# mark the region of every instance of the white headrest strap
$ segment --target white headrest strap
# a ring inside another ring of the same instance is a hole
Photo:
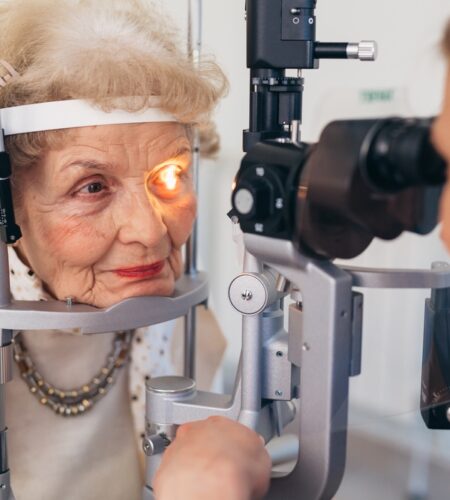
[[[121,110],[114,110],[110,112],[105,112],[83,100],[65,100],[33,104],[0,109],[0,123],[5,136],[32,132],[104,125],[158,122],[177,122],[176,118],[157,107],[147,109],[141,112],[132,113]]]

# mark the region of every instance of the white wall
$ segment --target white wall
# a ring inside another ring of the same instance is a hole
[[[318,41],[358,41],[362,39],[374,39],[379,42],[380,54],[377,63],[362,63],[351,61],[323,61],[319,71],[305,71],[305,86],[303,139],[311,141],[316,140],[321,129],[331,118],[381,116],[386,114],[429,115],[438,112],[443,88],[444,65],[438,46],[446,18],[450,18],[450,2],[446,0],[421,1],[417,0],[318,0]],[[238,357],[240,342],[240,318],[227,302],[227,285],[239,271],[226,214],[230,207],[230,187],[241,158],[241,133],[247,125],[248,101],[248,73],[245,67],[245,41],[244,0],[204,0],[204,52],[213,53],[230,79],[231,91],[217,111],[217,122],[222,138],[222,150],[216,161],[202,165],[200,214],[201,226],[201,263],[211,274],[211,304],[230,343],[225,363],[228,368],[234,366]],[[363,362],[363,375],[352,382],[352,396],[357,404],[384,415],[409,413],[418,407],[424,292],[408,291],[366,291],[366,301]],[[424,238],[406,234],[393,243],[375,242],[367,252],[356,260],[357,264],[387,267],[428,267],[433,260],[448,259],[436,232]],[[363,98],[363,91],[387,90],[392,97],[386,102],[367,103]],[[186,0],[165,0],[165,5],[180,18],[186,7]]]

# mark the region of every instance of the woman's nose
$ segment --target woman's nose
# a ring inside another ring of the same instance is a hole
[[[153,200],[149,199],[143,186],[140,190],[133,191],[127,194],[116,209],[114,216],[118,227],[118,238],[120,242],[126,244],[135,243],[139,243],[147,247],[153,247],[158,245],[166,236],[168,231],[163,219],[163,215],[161,207]]]

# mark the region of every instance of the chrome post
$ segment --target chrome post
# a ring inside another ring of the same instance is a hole
[[[198,67],[200,60],[202,41],[201,35],[202,29],[202,0],[188,0],[188,54],[194,66]],[[194,306],[184,318],[184,376],[195,379],[195,358],[196,336],[196,309]],[[185,246],[185,273],[191,275],[197,273],[198,231],[197,220],[194,225],[193,231]],[[193,181],[196,193],[198,193],[200,153],[200,144],[198,131],[195,127],[192,132],[193,136],[192,144],[193,148],[192,165],[192,169]]]

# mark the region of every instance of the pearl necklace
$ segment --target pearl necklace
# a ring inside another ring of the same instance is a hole
[[[32,393],[39,401],[43,405],[54,411],[58,415],[65,417],[73,417],[81,415],[92,408],[96,403],[105,396],[115,382],[118,370],[128,362],[132,337],[132,331],[117,332],[113,341],[113,346],[105,364],[96,376],[90,381],[80,387],[73,390],[61,390],[45,381],[36,368],[24,344],[21,332],[17,333],[13,341],[14,347],[14,358],[22,377]]]

